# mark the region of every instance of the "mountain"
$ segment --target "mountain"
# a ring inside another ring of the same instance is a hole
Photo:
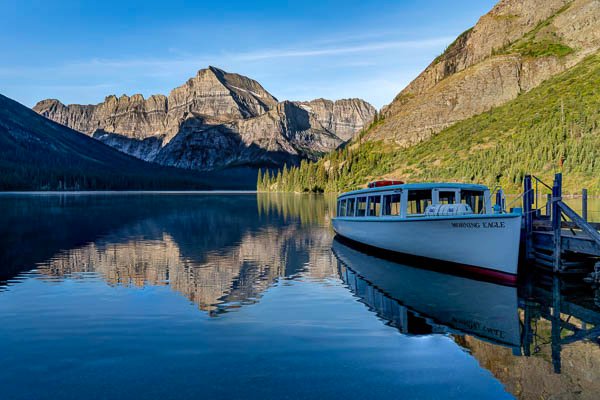
[[[98,190],[123,189],[206,189],[210,186],[196,173],[168,168],[142,161],[118,151],[92,138],[42,117],[26,107],[0,94],[0,190],[53,190],[94,189]]]
[[[308,163],[272,178],[263,179],[260,188],[266,190],[314,190],[337,191],[364,186],[369,180],[392,176],[409,181],[442,180],[485,183],[491,186],[499,184],[518,194],[523,174],[534,173],[549,180],[555,171],[566,172],[567,191],[576,192],[585,186],[600,194],[600,120],[598,112],[600,101],[600,2],[596,0],[556,1],[502,0],[472,29],[463,34],[383,110],[379,119],[354,141],[316,163]]]
[[[65,105],[54,99],[40,101],[33,109],[41,115],[93,137],[109,145],[138,158],[169,166],[206,171],[227,167],[244,165],[279,166],[285,163],[296,163],[305,158],[314,159],[335,149],[345,141],[351,138],[373,119],[376,111],[370,104],[358,99],[339,100],[335,102],[321,99],[308,102],[279,102],[257,82],[241,75],[229,73],[213,67],[201,70],[183,85],[171,91],[170,96],[154,95],[145,100],[142,95],[124,96],[108,96],[103,103],[95,105]]]
[[[600,48],[600,3],[596,0],[502,0],[472,28],[463,33],[383,110],[385,121],[366,135],[367,140],[386,140],[401,146],[407,146],[429,138],[455,123],[499,106],[536,87],[547,79],[572,67]]]

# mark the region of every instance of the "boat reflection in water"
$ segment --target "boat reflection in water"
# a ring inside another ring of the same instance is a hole
[[[600,362],[600,291],[582,283],[581,279],[565,279],[535,273],[522,277],[517,288],[448,274],[373,256],[354,244],[335,237],[332,247],[337,260],[340,277],[354,294],[386,323],[409,335],[447,334],[504,384],[508,391],[520,399],[559,398],[584,398],[595,399],[600,391],[600,383],[596,378]]]
[[[519,321],[517,288],[462,277],[396,263],[385,259],[375,258],[352,247],[341,239],[335,238],[332,248],[339,262],[340,275],[353,292],[390,324],[398,328],[402,333],[411,334],[446,333],[471,334],[491,342],[512,347],[517,351],[520,347],[520,326]]]

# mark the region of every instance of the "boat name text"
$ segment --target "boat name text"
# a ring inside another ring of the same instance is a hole
[[[492,228],[501,229],[506,227],[505,222],[500,222],[497,221],[493,222],[455,222],[451,223],[452,227],[455,228]]]

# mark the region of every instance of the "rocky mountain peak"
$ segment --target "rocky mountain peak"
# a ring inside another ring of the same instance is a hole
[[[231,74],[212,66],[208,68],[199,70],[195,77],[191,78],[183,85],[171,91],[168,102],[170,110],[188,111],[220,118],[224,121],[257,116],[269,110],[277,104],[277,100],[271,95],[256,81],[237,74]]]
[[[45,116],[54,113],[58,109],[66,106],[57,99],[47,99],[41,101],[36,104],[36,111],[41,114]]]

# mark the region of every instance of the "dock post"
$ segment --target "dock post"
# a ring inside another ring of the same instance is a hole
[[[525,232],[525,252],[527,260],[533,260],[532,236],[533,226],[532,194],[531,192],[532,188],[532,179],[531,175],[525,175],[523,183],[524,187],[523,202],[523,209]]]
[[[536,314],[535,309],[539,305],[532,300],[534,299],[533,292],[533,275],[528,274],[525,281],[523,299],[524,297],[523,309],[524,313],[522,337],[523,356],[530,357],[534,343],[534,335],[532,327],[534,317]]]
[[[556,273],[562,272],[562,264],[561,260],[562,246],[562,226],[561,220],[562,212],[558,203],[562,200],[562,174],[558,172],[555,176],[552,192],[552,226],[554,237],[554,260],[553,271]]]
[[[551,212],[552,208],[551,209],[552,201],[552,196],[551,194],[547,194],[546,212],[546,214],[549,218],[551,216]]]
[[[582,191],[582,217],[584,221],[588,222],[588,193],[587,189],[584,188]]]
[[[558,374],[561,373],[561,321],[561,282],[559,277],[555,276],[553,278],[552,302],[551,335],[551,355],[554,372]]]

